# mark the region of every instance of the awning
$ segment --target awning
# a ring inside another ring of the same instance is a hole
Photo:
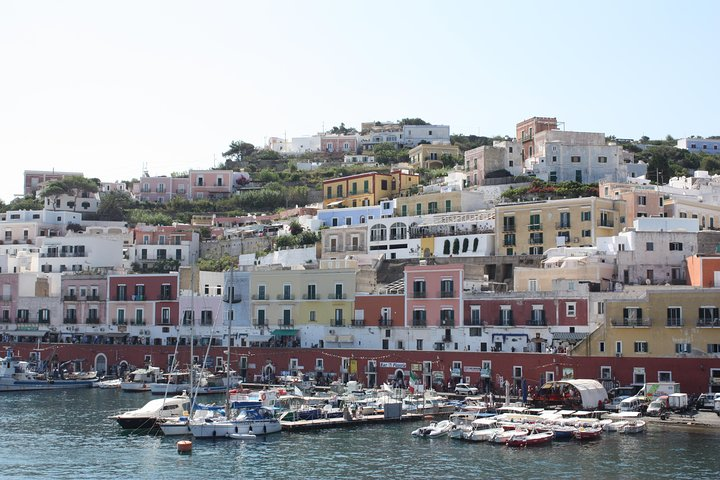
[[[329,343],[333,343],[337,342],[338,336],[336,335],[328,335],[323,338],[324,342]]]
[[[31,330],[17,330],[15,331],[7,331],[6,333],[9,335],[19,336],[34,337],[42,337],[47,333],[49,332],[45,331]]]
[[[126,332],[108,332],[102,333],[98,334],[99,336],[116,337],[124,337],[130,335]]]
[[[271,332],[272,336],[276,336],[280,337],[287,336],[296,336],[298,331],[297,329],[278,329]]]
[[[588,335],[587,333],[575,332],[555,332],[551,335],[553,335],[553,341],[580,341],[586,338]]]
[[[353,335],[338,335],[337,340],[338,343],[352,343],[353,341]]]
[[[265,342],[269,341],[272,337],[272,335],[263,335],[257,334],[255,335],[249,335],[245,337],[248,342]]]
[[[328,203],[326,206],[327,207],[332,207],[337,206],[343,204],[343,202],[341,199],[340,201],[336,201]]]

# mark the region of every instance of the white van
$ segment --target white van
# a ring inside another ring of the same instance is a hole
[[[720,415],[720,395],[716,394],[714,402],[714,411],[719,417]]]
[[[638,412],[642,410],[646,403],[643,398],[638,397],[634,396],[625,399],[620,402],[619,412]]]

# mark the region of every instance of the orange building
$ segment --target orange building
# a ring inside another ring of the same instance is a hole
[[[378,205],[382,199],[390,199],[407,193],[410,189],[419,185],[419,175],[405,170],[394,170],[389,173],[383,173],[371,172],[326,180],[323,183],[324,201],[323,208],[334,208]]]
[[[692,286],[707,288],[716,287],[720,287],[720,256],[703,256],[693,255],[686,258],[688,271],[688,280]]]

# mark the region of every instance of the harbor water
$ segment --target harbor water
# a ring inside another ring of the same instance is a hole
[[[651,478],[702,479],[719,477],[720,467],[717,452],[720,432],[672,427],[651,426],[646,433],[635,435],[605,433],[601,440],[581,443],[577,441],[555,442],[549,446],[518,449],[483,443],[470,443],[444,438],[435,439],[415,438],[409,433],[421,423],[409,422],[295,433],[285,432],[254,441],[218,440],[193,440],[192,454],[179,456],[175,443],[182,438],[123,431],[109,416],[125,409],[137,408],[153,398],[149,393],[130,393],[113,390],[88,389],[71,391],[3,393],[0,397],[0,439],[3,450],[0,460],[0,478],[74,478],[147,478],[151,479],[212,478],[390,479],[413,478],[465,479],[472,478]]]

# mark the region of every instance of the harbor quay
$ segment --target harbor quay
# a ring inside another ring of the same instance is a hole
[[[407,386],[410,382],[423,384],[439,392],[450,391],[460,382],[476,387],[479,393],[504,394],[507,385],[513,395],[519,395],[524,384],[530,394],[545,381],[573,378],[595,379],[607,389],[637,383],[634,374],[642,368],[647,379],[657,378],[660,373],[671,375],[674,382],[680,383],[681,391],[691,395],[716,390],[719,386],[709,372],[720,368],[720,358],[682,358],[590,357],[553,353],[379,350],[312,348],[276,348],[230,347],[229,365],[245,382],[268,384],[281,377],[290,376],[312,381],[319,385],[354,380],[368,388],[377,387],[385,383]],[[11,346],[15,356],[41,364],[70,362],[75,371],[94,370],[101,376],[118,376],[134,368],[152,365],[169,372],[172,364],[188,366],[191,362],[189,348],[157,345],[122,345],[47,343],[0,343],[2,351]],[[201,347],[194,349],[194,363],[204,363],[208,367],[222,366],[227,356],[227,346]]]

